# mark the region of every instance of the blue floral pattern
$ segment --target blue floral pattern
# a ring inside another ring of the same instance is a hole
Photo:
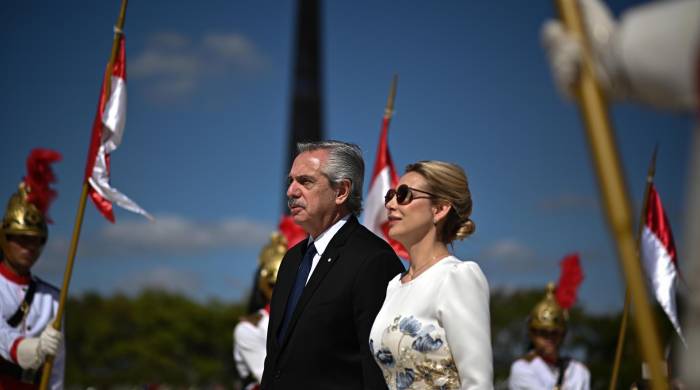
[[[395,365],[395,361],[393,356],[391,352],[387,349],[381,349],[375,354],[376,359],[381,365],[389,367],[393,367]]]
[[[420,336],[415,339],[412,344],[412,348],[420,352],[425,352],[434,351],[438,349],[442,346],[443,342],[441,338],[434,339],[428,334]]]
[[[417,320],[412,317],[414,316],[410,316],[402,319],[399,323],[399,328],[401,332],[407,335],[414,337],[417,335],[421,328],[421,323]]]
[[[390,389],[404,390],[413,389],[441,389],[446,390],[460,388],[459,375],[450,350],[444,339],[444,330],[431,324],[425,325],[412,315],[407,317],[397,316],[385,330],[381,340],[377,340],[377,349],[375,353],[375,340],[370,339],[370,350],[378,363],[383,372],[385,379]]]
[[[406,369],[402,372],[398,372],[396,376],[397,389],[400,390],[409,389],[412,384],[413,384],[415,376],[413,369]]]

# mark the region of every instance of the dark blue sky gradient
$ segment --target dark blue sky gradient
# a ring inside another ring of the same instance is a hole
[[[330,1],[323,3],[323,51],[326,136],[359,144],[365,153],[368,187],[388,88],[393,72],[400,76],[389,144],[398,169],[415,160],[438,159],[459,163],[466,169],[473,191],[476,235],[453,246],[458,256],[480,262],[493,288],[539,287],[558,277],[558,261],[569,252],[580,252],[586,276],[581,293],[582,304],[597,311],[620,309],[623,290],[611,240],[601,212],[596,183],[577,109],[556,92],[539,38],[540,25],[554,14],[552,2],[407,1],[399,3],[372,1]],[[183,292],[198,299],[238,299],[247,293],[258,251],[279,218],[286,171],[286,140],[291,80],[294,5],[293,1],[130,2],[126,23],[129,101],[124,144],[112,155],[112,183],[157,217],[155,226],[118,209],[116,226],[111,226],[88,204],[71,292],[132,293],[149,286]],[[57,284],[61,281],[102,74],[108,58],[119,3],[79,1],[69,3],[12,1],[0,16],[0,34],[4,37],[0,65],[0,124],[3,133],[0,184],[7,198],[24,173],[24,159],[33,146],[51,147],[63,152],[64,160],[57,166],[59,197],[50,212],[54,220],[51,239],[37,272]],[[621,104],[611,110],[634,208],[639,209],[648,161],[656,142],[660,145],[656,182],[682,250],[682,224],[687,154],[692,118]],[[636,2],[615,2],[615,15]],[[213,47],[222,39],[233,46]]]

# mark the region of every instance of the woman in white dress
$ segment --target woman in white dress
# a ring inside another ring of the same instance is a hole
[[[396,189],[390,189],[384,198],[389,220],[389,236],[402,244],[410,255],[410,266],[406,272],[397,276],[389,283],[384,303],[374,322],[370,335],[370,349],[390,389],[491,389],[493,372],[490,328],[488,283],[478,265],[470,261],[462,261],[449,253],[448,246],[456,239],[463,239],[474,232],[475,226],[471,220],[472,202],[466,175],[458,165],[437,161],[422,161],[408,166]]]

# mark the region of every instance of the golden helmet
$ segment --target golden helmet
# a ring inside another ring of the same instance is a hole
[[[287,239],[277,231],[271,234],[269,243],[262,248],[259,257],[259,266],[258,287],[268,301],[271,299],[273,289],[276,282],[279,268],[282,260],[287,251]]]
[[[46,218],[42,212],[32,203],[28,201],[29,189],[25,182],[21,182],[17,192],[13,194],[8,203],[2,222],[2,230],[3,238],[7,235],[28,235],[37,236],[46,240],[48,236],[48,231]]]
[[[528,322],[528,326],[530,330],[544,330],[549,331],[558,330],[562,332],[566,330],[566,325],[568,318],[568,312],[561,307],[557,302],[554,294],[555,290],[555,284],[550,282],[547,286],[546,295],[542,300],[535,305],[530,314]]]

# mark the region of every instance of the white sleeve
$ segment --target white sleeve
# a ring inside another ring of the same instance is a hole
[[[10,354],[12,347],[15,342],[21,335],[15,328],[10,327],[7,323],[5,319],[0,318],[0,356],[4,359],[8,361],[14,362]]]
[[[570,369],[567,370],[565,378],[566,387],[570,389],[581,390],[590,390],[590,373],[585,365],[577,361],[570,361]]]
[[[698,66],[700,66],[700,0],[669,0],[652,2],[646,5],[633,8],[623,14],[611,48],[610,58],[612,63],[608,65],[627,87],[631,96],[645,103],[661,108],[680,110],[695,110],[698,105]]]
[[[583,384],[582,389],[585,390],[589,390],[590,388],[590,373],[587,368],[586,370],[585,368]]]
[[[508,390],[537,390],[542,388],[542,383],[537,377],[534,371],[528,368],[527,364],[521,360],[516,360],[511,366],[508,383]]]
[[[437,303],[438,320],[445,331],[447,343],[451,351],[460,376],[461,389],[493,389],[493,366],[490,331],[489,290],[487,281],[477,264],[472,262],[463,262],[455,265],[448,273],[438,294]]]
[[[258,382],[261,382],[266,352],[265,338],[260,336],[252,324],[242,320],[235,328],[234,335],[235,350],[240,354],[244,363]]]

